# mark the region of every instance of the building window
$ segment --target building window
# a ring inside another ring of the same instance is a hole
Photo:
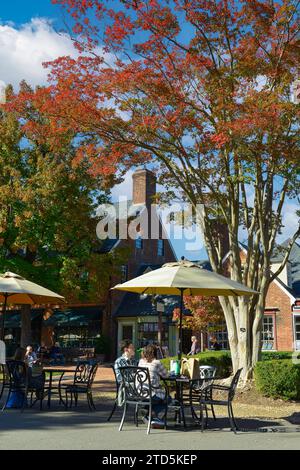
[[[263,319],[262,338],[262,349],[265,350],[271,350],[275,349],[274,332],[274,319],[273,315],[265,315]]]
[[[143,239],[139,236],[140,237],[136,238],[135,243],[136,249],[138,249],[142,250],[143,248]]]
[[[143,347],[149,344],[158,344],[158,322],[147,322],[143,323],[138,323],[138,346]],[[168,325],[164,320],[162,323],[162,346],[168,346]]]
[[[123,283],[127,281],[128,279],[128,265],[122,265],[121,268],[121,283]]]
[[[294,321],[295,339],[295,348],[296,350],[300,350],[300,317],[299,315],[295,315],[294,317]]]
[[[159,239],[158,242],[157,251],[157,255],[160,256],[164,256],[164,241],[163,239]]]
[[[209,327],[209,334],[208,345],[209,349],[214,349],[227,350],[229,349],[228,334],[225,322],[224,324],[218,325],[214,325],[210,324]]]

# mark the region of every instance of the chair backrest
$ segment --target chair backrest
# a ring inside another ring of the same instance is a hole
[[[19,388],[24,387],[26,386],[27,376],[27,371],[25,363],[23,361],[9,360],[8,360],[6,364],[7,365],[7,369],[11,386]]]
[[[77,365],[74,377],[74,385],[76,384],[81,385],[85,385],[89,387],[91,386],[93,382],[98,368],[98,364],[91,364],[84,362]]]
[[[116,387],[117,391],[118,391],[120,383],[119,385],[119,383],[117,379],[117,377],[114,365],[111,365],[111,368],[113,371],[115,382]]]
[[[216,371],[217,370],[215,366],[206,366],[200,365],[199,370],[201,379],[211,379],[215,377]]]
[[[6,364],[0,364],[0,373],[2,378],[1,382],[5,385],[9,384],[10,380],[8,369]]]
[[[120,367],[119,369],[122,379],[122,385],[124,389],[125,393],[125,401],[134,401],[138,402],[143,401],[150,401],[152,394],[150,376],[148,368],[131,366],[126,367]]]
[[[238,369],[233,378],[231,383],[228,397],[229,401],[232,401],[235,395],[237,386],[240,378],[241,373],[243,369],[244,368],[239,368],[241,369]]]

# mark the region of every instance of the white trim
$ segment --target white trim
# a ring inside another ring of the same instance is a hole
[[[293,329],[293,345],[294,351],[299,351],[300,349],[297,349],[296,346],[296,339],[295,322],[295,317],[296,315],[299,316],[297,313],[293,312],[291,313],[293,313],[292,317]]]
[[[277,278],[276,278],[271,282],[275,282],[279,288],[285,292],[290,299],[293,303],[298,299],[292,295],[288,290],[284,283],[283,284],[283,285],[277,281]],[[224,257],[222,261],[222,264],[227,260],[231,253],[231,251],[229,251]],[[241,251],[242,251],[246,254],[247,254],[247,250],[242,246],[240,246]],[[274,274],[273,272],[272,274]],[[291,303],[292,306],[292,302]]]
[[[122,239],[118,239],[111,249],[110,251],[112,251],[120,244],[121,240]]]
[[[285,285],[282,285],[276,278],[271,282],[274,282],[277,286],[283,290],[290,299],[291,301],[291,307],[296,300],[296,298],[290,293]]]
[[[123,326],[132,326],[132,340],[133,344],[136,344],[136,322],[134,321],[127,321],[129,320],[122,321],[118,320],[118,344],[117,346],[118,350],[118,354],[120,354],[120,352],[119,345],[122,340],[123,339],[129,339],[131,338],[122,338],[123,334]]]
[[[231,254],[231,250],[229,250],[225,255],[222,260],[222,264],[224,264],[224,262],[228,259]],[[245,249],[240,243],[239,243],[241,251],[243,251],[246,255],[247,253],[246,247]]]

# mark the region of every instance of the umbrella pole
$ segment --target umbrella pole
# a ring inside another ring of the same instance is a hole
[[[4,333],[5,321],[5,317],[7,306],[7,301],[8,295],[6,292],[4,295],[4,305],[2,311],[2,317],[1,334],[1,340],[4,341]]]
[[[183,311],[183,294],[184,290],[182,287],[180,290],[180,315],[179,334],[179,339],[178,356],[178,360],[181,361],[182,355],[182,329]]]

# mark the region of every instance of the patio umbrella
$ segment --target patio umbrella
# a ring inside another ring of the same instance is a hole
[[[30,281],[29,281],[18,275],[10,272],[7,272],[0,276],[0,303],[4,304],[2,312],[2,319],[1,338],[3,341],[4,333],[4,322],[6,310],[8,304],[28,304],[32,305],[37,304],[56,304],[65,302],[64,297],[61,296],[53,292]]]
[[[121,284],[116,285],[112,289],[127,291],[143,294],[162,295],[180,295],[180,312],[179,341],[178,358],[180,361],[182,354],[182,328],[183,306],[183,295],[193,296],[197,295],[208,296],[248,296],[259,293],[244,285],[211,271],[206,270],[197,264],[186,260],[182,260],[178,262],[166,263],[160,268],[147,273]]]

